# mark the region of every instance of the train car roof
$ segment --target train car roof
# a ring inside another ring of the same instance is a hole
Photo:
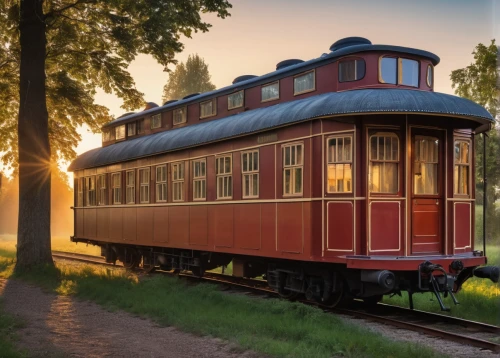
[[[157,133],[121,142],[108,146],[91,150],[81,155],[72,162],[68,170],[73,171],[97,167],[214,142],[252,133],[256,133],[299,122],[321,117],[344,115],[384,113],[415,113],[441,115],[453,117],[465,117],[476,122],[476,127],[488,125],[494,120],[489,112],[481,106],[467,99],[446,94],[424,91],[401,89],[363,89],[343,92],[335,92],[325,93],[299,100],[282,103],[222,118],[185,127]]]
[[[172,102],[167,102],[162,106],[149,109],[139,112],[122,116],[104,125],[102,129],[136,118],[141,118],[149,115],[153,115],[167,110],[193,103],[215,96],[225,95],[241,89],[261,85],[270,82],[282,77],[284,74],[291,75],[309,70],[315,68],[321,63],[326,63],[333,62],[344,56],[353,55],[357,53],[378,51],[383,52],[392,52],[413,55],[427,58],[435,66],[440,62],[440,58],[436,55],[427,51],[417,49],[398,46],[386,45],[372,45],[369,40],[352,37],[339,40],[330,48],[334,50],[320,57],[286,67],[261,76],[257,76],[216,90],[195,95]],[[360,39],[365,40],[363,44],[358,44],[352,39]],[[334,45],[339,44],[339,46]]]

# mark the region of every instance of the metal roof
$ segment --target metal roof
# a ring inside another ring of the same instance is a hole
[[[258,132],[315,118],[327,116],[374,113],[417,113],[464,117],[479,123],[475,127],[493,122],[492,115],[481,106],[467,99],[445,94],[426,91],[399,89],[364,89],[342,92],[333,92],[322,94],[299,100],[291,101],[253,110],[222,118],[180,128],[165,131],[117,143],[101,148],[94,149],[81,155],[71,163],[69,170],[73,171],[116,163],[222,140],[241,135]]]
[[[424,57],[430,60],[434,66],[440,62],[440,58],[436,55],[430,52],[422,50],[398,46],[384,45],[361,44],[359,45],[352,45],[338,49],[318,58],[313,59],[297,64],[288,66],[279,70],[274,71],[264,75],[238,82],[220,89],[204,93],[188,98],[184,98],[172,103],[151,109],[118,118],[104,125],[102,128],[106,128],[129,120],[142,118],[175,108],[180,107],[206,99],[231,93],[235,91],[264,84],[275,80],[282,77],[285,73],[291,75],[306,71],[311,69],[317,67],[319,63],[328,63],[333,62],[342,57],[356,53],[377,51],[386,52],[393,52]]]

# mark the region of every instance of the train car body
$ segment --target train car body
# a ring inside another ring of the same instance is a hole
[[[387,45],[374,45],[364,38],[347,38],[332,44],[330,53],[309,61],[289,60],[279,63],[276,71],[263,76],[240,76],[231,86],[207,93],[195,95],[120,117],[103,127],[103,147],[84,153],[70,165],[75,177],[75,229],[72,241],[100,245],[108,261],[122,260],[126,265],[190,270],[197,274],[232,261],[235,275],[250,277],[264,275],[270,285],[286,298],[301,294],[334,305],[344,296],[378,301],[383,294],[430,291],[436,294],[457,292],[466,279],[474,275],[498,280],[498,268],[482,267],[487,261],[481,250],[474,250],[474,136],[489,129],[494,118],[483,108],[469,100],[433,92],[434,66],[439,63],[439,57],[426,51]]]

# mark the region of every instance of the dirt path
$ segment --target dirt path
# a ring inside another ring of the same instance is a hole
[[[96,304],[65,296],[59,296],[43,292],[41,289],[16,280],[0,280],[0,293],[5,309],[9,314],[19,318],[25,322],[25,327],[19,331],[19,347],[26,349],[33,357],[136,357],[183,357],[187,356],[206,357],[258,357],[254,352],[240,352],[232,345],[217,339],[196,336],[181,332],[171,327],[161,327],[149,320],[136,317],[124,312],[108,312]]]

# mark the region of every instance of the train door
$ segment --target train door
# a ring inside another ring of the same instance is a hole
[[[441,131],[431,130],[413,129],[411,137],[411,195],[411,251],[412,255],[427,254],[442,254],[444,249],[443,221],[444,193],[444,158],[443,147],[444,137]]]

